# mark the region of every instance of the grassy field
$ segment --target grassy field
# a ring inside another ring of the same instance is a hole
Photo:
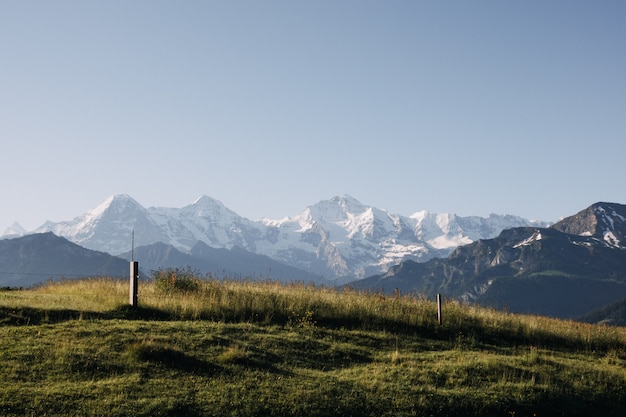
[[[385,297],[380,295],[294,284],[199,280],[182,274],[140,284],[139,307],[128,307],[128,283],[104,278],[50,283],[30,290],[0,291],[0,416],[476,416],[621,416],[626,414],[626,330],[532,316],[520,316],[448,302],[444,306],[444,324],[437,325],[435,302],[403,296]]]

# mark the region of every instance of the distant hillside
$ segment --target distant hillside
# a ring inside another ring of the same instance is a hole
[[[129,277],[129,268],[130,252],[119,257],[84,248],[50,232],[9,239],[0,240],[0,287],[27,287],[52,279],[69,279],[81,277],[100,276]],[[268,279],[287,281],[319,282],[321,278],[301,270],[280,263],[265,256],[253,254],[237,247],[230,249],[216,249],[208,246],[202,242],[198,242],[189,253],[183,253],[172,246],[161,243],[136,248],[134,255],[139,264],[142,276],[147,277],[151,271],[170,267],[191,268],[204,274],[209,273],[216,277]]]
[[[626,296],[626,206],[612,203],[598,203],[548,228],[523,227],[504,230],[497,238],[482,240],[459,247],[447,259],[434,259],[422,264],[408,261],[390,269],[387,273],[351,283],[355,287],[392,293],[395,289],[432,296],[436,293],[484,305],[507,309],[514,312],[532,313],[567,318],[575,318]]]
[[[592,311],[581,318],[581,321],[592,323],[598,323],[607,324],[615,326],[626,326],[626,298],[623,298],[616,302],[605,306],[597,310]]]
[[[145,273],[163,268],[176,267],[189,267],[204,274],[209,274],[219,278],[226,276],[230,278],[263,279],[268,279],[284,281],[322,282],[322,278],[308,272],[280,263],[266,256],[254,254],[236,246],[231,249],[217,248],[210,247],[203,242],[197,242],[188,253],[183,253],[171,245],[160,243],[135,248],[134,259],[139,262],[141,270]],[[121,256],[130,260],[130,252]]]
[[[40,233],[12,239],[0,240],[0,286],[25,287],[50,279],[73,278],[95,276],[129,277],[129,266],[128,262],[120,258],[112,256],[106,253],[86,249],[52,233]]]

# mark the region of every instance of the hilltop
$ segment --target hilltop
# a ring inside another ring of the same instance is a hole
[[[155,281],[140,284],[140,307],[127,307],[127,282],[108,279],[64,281],[28,290],[0,292],[0,378],[0,413],[5,416],[41,415],[62,416],[87,415],[128,416],[226,416],[401,416],[527,416],[542,415],[589,416],[624,415],[626,400],[626,356],[623,349],[626,337],[625,329],[556,320],[534,316],[520,316],[454,303],[445,303],[443,325],[436,324],[434,302],[398,295],[392,297],[349,290],[338,291],[307,285],[206,280],[165,274]]]

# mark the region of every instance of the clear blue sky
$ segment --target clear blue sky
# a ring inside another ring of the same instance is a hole
[[[315,202],[348,193],[365,204],[406,215],[422,210],[484,216],[492,212],[551,221],[574,213],[599,200],[626,203],[623,169],[626,158],[626,1],[256,1],[26,1],[0,0],[0,188],[0,233],[15,221],[30,229],[49,221],[71,220],[113,194],[128,193],[145,206],[182,207],[204,194],[214,197],[239,214],[252,219],[294,215]]]

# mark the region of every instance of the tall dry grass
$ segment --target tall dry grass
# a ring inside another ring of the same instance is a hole
[[[140,281],[138,296],[140,308],[161,312],[163,316],[177,320],[208,320],[220,322],[246,322],[266,324],[320,326],[335,328],[400,331],[447,338],[460,346],[516,344],[541,347],[560,346],[586,351],[623,349],[626,344],[626,330],[622,328],[554,319],[538,316],[513,314],[451,301],[443,304],[443,325],[439,326],[436,320],[436,306],[434,301],[404,295],[386,296],[378,293],[355,291],[348,288],[332,288],[300,283],[285,284],[272,281],[253,281],[200,279],[193,291],[162,291],[154,281]],[[37,309],[105,313],[129,304],[128,281],[103,277],[91,279],[50,282],[29,290],[0,292],[0,306],[25,307]]]

